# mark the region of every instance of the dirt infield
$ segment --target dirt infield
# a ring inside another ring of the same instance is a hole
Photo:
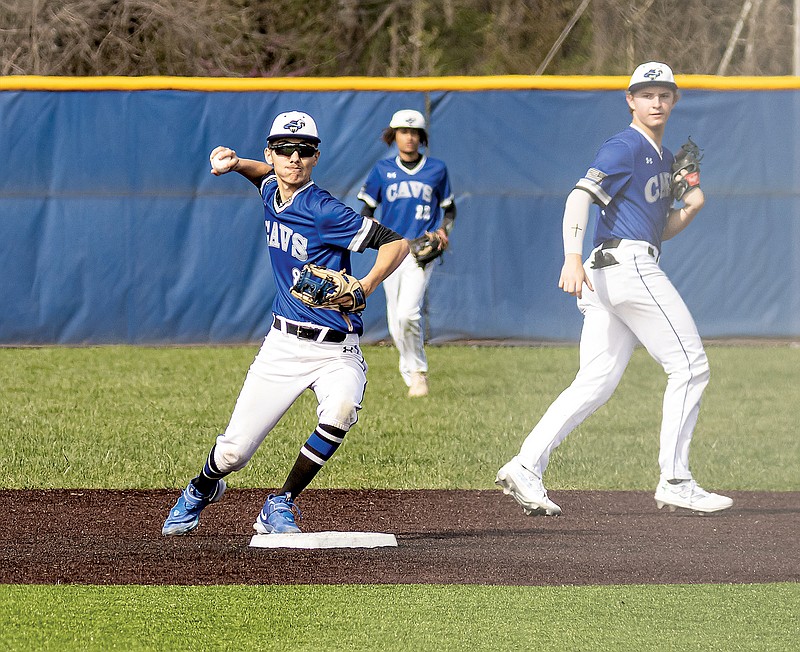
[[[385,491],[309,490],[298,499],[304,531],[346,530],[388,532],[397,535],[398,548],[335,550],[273,550],[249,548],[251,525],[265,497],[266,491],[231,489],[223,501],[205,510],[200,528],[189,536],[165,538],[159,534],[162,521],[177,496],[177,491],[0,490],[0,583],[171,584],[272,584],[425,583],[537,585],[800,582],[800,493],[731,493],[736,503],[730,511],[712,517],[657,509],[650,492],[550,492],[566,514],[560,518],[528,517],[509,499],[497,491]]]

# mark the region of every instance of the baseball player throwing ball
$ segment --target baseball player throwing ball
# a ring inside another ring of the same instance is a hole
[[[306,112],[290,111],[276,116],[269,132],[264,162],[238,157],[230,147],[216,147],[211,154],[212,173],[218,176],[235,170],[258,187],[263,201],[267,242],[277,291],[273,304],[273,324],[248,372],[225,433],[218,436],[200,473],[192,479],[168,514],[161,532],[165,536],[186,534],[198,527],[201,510],[222,498],[226,488],[225,476],[244,467],[282,416],[305,390],[310,389],[316,394],[318,423],[304,444],[281,489],[267,499],[253,526],[260,534],[300,532],[295,520],[295,500],[339,447],[348,431],[356,422],[366,386],[367,366],[359,346],[365,300],[408,254],[408,243],[392,230],[363,217],[314,184],[310,174],[320,158],[319,137],[315,121]],[[367,275],[359,281],[350,275],[350,252],[361,252],[368,248],[378,249],[376,260]]]
[[[730,508],[732,499],[703,490],[694,480],[689,469],[689,449],[698,414],[701,396],[709,380],[709,364],[696,326],[684,302],[659,265],[662,242],[680,233],[694,218],[705,202],[700,188],[697,149],[690,140],[677,157],[661,145],[666,124],[679,95],[671,68],[663,63],[649,62],[635,68],[625,96],[633,120],[628,128],[604,142],[593,163],[567,198],[563,221],[564,261],[558,287],[577,298],[584,322],[580,343],[580,368],[574,381],[553,403],[523,443],[519,454],[498,471],[496,482],[530,514],[559,515],[562,509],[549,498],[541,480],[551,454],[569,433],[609,399],[618,384],[638,341],[666,371],[668,380],[664,397],[659,456],[660,477],[655,494],[656,505],[712,513]],[[599,205],[592,252],[583,264],[581,259],[584,236],[592,203]],[[675,198],[683,200],[680,207],[672,207]]]

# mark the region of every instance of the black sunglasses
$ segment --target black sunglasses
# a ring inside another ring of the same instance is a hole
[[[318,151],[316,147],[307,143],[282,143],[275,145],[270,145],[271,150],[280,156],[285,157],[291,157],[296,150],[301,158],[309,158],[314,156]]]

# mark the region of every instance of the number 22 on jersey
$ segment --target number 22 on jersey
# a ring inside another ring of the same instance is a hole
[[[424,204],[419,204],[416,206],[415,217],[416,220],[423,220],[427,221],[430,220],[431,209],[430,205]]]

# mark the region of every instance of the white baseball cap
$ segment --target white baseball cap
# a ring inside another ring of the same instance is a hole
[[[279,114],[273,121],[267,140],[269,142],[284,137],[304,139],[318,144],[320,141],[316,124],[313,118],[306,113],[298,111],[290,111]]]
[[[667,64],[659,62],[648,62],[640,65],[636,68],[631,77],[628,87],[628,92],[633,92],[641,88],[652,85],[664,86],[673,90],[677,90],[677,86],[674,79],[673,71]]]
[[[389,124],[389,128],[409,128],[425,130],[426,128],[426,124],[424,116],[418,111],[409,109],[401,110],[394,113]]]

